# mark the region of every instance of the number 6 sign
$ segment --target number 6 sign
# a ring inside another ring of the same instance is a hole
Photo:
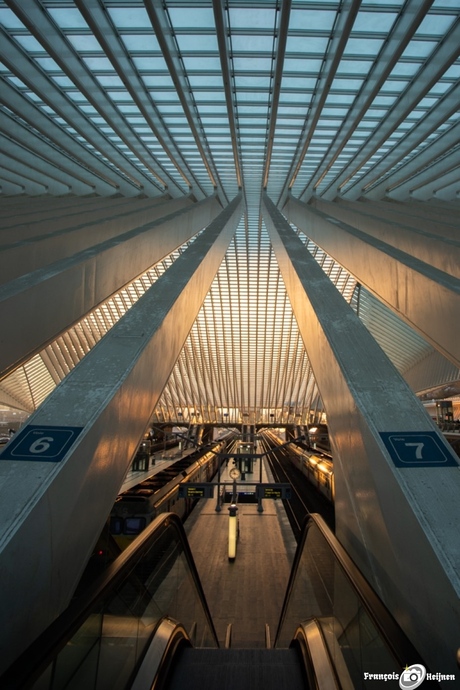
[[[84,427],[58,427],[50,426],[28,425],[15,435],[0,454],[0,460],[8,460],[54,462],[60,462],[64,457]]]

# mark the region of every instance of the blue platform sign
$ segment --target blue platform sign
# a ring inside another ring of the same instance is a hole
[[[0,455],[0,460],[32,461],[49,462],[59,462],[62,460],[84,427],[61,427],[38,425],[28,425],[16,434],[7,445]]]
[[[436,432],[432,431],[425,432],[380,432],[381,437],[396,467],[454,467],[458,465],[454,457],[441,441]]]

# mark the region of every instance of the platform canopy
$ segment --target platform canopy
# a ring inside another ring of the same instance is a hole
[[[2,268],[22,267],[25,274],[62,260],[58,236],[68,231],[70,214],[88,235],[90,218],[102,218],[121,203],[131,215],[151,202],[194,205],[213,196],[224,209],[242,189],[245,212],[156,408],[155,422],[276,422],[301,424],[321,418],[322,401],[260,211],[263,190],[287,217],[292,198],[340,229],[343,222],[413,257],[425,242],[425,255],[417,257],[458,283],[460,161],[460,21],[458,0],[199,0],[0,0],[0,188]],[[385,265],[374,258],[373,281],[366,284],[360,272],[347,265],[339,248],[334,257],[321,243],[321,226],[312,241],[306,223],[290,220],[302,240],[415,392],[427,398],[460,394],[459,366],[455,356],[437,349],[412,315],[420,307],[392,305],[378,292],[379,279],[385,280]],[[193,237],[126,282],[125,277],[92,311],[82,311],[72,325],[30,348],[30,356],[5,370],[0,382],[0,403],[31,413],[107,331],[193,241]],[[3,279],[6,300],[20,274]],[[439,258],[430,257],[429,243],[440,246]],[[9,332],[5,319],[0,296],[1,329]],[[25,269],[26,252],[37,264]],[[95,225],[93,245],[102,242]],[[27,329],[27,309],[19,316]]]

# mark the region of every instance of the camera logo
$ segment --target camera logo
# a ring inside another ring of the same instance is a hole
[[[400,676],[399,681],[399,687],[403,690],[414,690],[419,687],[424,680],[426,676],[426,671],[425,667],[420,664],[414,664],[405,668]]]

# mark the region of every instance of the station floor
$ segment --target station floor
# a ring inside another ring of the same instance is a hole
[[[240,530],[235,561],[228,561],[228,504],[223,504],[221,512],[216,512],[217,499],[200,499],[185,525],[193,556],[201,579],[221,647],[224,646],[228,623],[232,625],[232,648],[260,648],[266,646],[266,624],[273,643],[288,581],[296,545],[282,502],[268,499],[263,499],[263,512],[258,512],[256,504],[240,504],[238,510]],[[247,490],[251,490],[251,483],[260,480],[260,468],[257,461],[252,475],[246,474]],[[264,463],[262,469],[262,482],[274,482]],[[224,468],[220,481],[231,483],[228,473],[228,468]],[[240,485],[238,490],[244,490],[244,486]]]

